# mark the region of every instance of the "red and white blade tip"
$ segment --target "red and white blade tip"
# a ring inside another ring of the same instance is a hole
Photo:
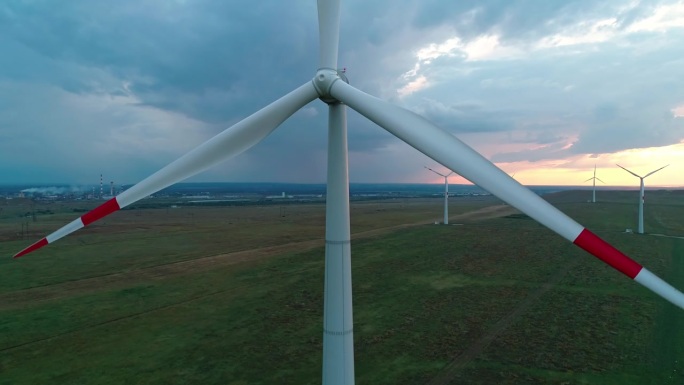
[[[121,208],[116,198],[112,198],[79,218],[66,225],[44,238],[38,241],[19,252],[12,258],[17,258],[39,249],[67,235],[104,217],[120,209]]]
[[[684,294],[615,248],[585,228],[578,236],[573,243],[629,277],[680,308],[684,309]]]
[[[42,239],[27,247],[19,252],[13,256],[13,258],[17,258],[41,248],[49,244],[47,238],[42,238]]]

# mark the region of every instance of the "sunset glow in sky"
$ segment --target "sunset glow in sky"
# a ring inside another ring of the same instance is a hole
[[[684,186],[684,76],[684,1],[634,0],[599,2],[582,0],[546,1],[343,0],[339,62],[353,86],[416,112],[457,136],[525,185],[583,185],[597,166],[597,176],[612,186],[638,186],[638,179],[617,167],[616,163],[642,175],[665,165],[671,165],[647,179],[646,186]],[[318,66],[318,34],[316,2],[267,0],[258,2],[182,1],[154,0],[31,2],[9,0],[0,4],[0,183],[98,183],[100,174],[120,184],[137,182],[218,133],[312,78]],[[317,100],[298,112],[262,143],[189,181],[325,183],[327,107]],[[348,111],[351,182],[385,183],[442,182],[422,166],[445,169],[352,111]],[[464,183],[457,175],[450,183]]]

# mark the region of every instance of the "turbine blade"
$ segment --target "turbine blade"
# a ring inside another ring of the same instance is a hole
[[[443,177],[447,177],[446,176],[426,166],[423,166],[427,169]]]
[[[596,178],[596,180],[600,181],[600,182],[605,184],[606,183],[599,178]]]
[[[591,177],[593,178],[590,178],[584,181],[585,182],[586,182],[590,181],[594,179],[599,179],[597,178]]]
[[[684,295],[648,271],[639,264],[567,216],[540,197],[520,184],[471,148],[447,132],[437,127],[419,115],[364,93],[345,83],[338,81],[333,84],[331,95],[423,153],[500,198],[617,270],[640,283],[684,310]]]
[[[663,169],[668,166],[670,165],[665,165],[667,166],[664,166],[645,175],[644,178],[645,178]]]
[[[319,56],[319,68],[328,68],[337,70],[339,35],[340,13],[340,0],[318,0],[319,42],[320,49]]]
[[[225,160],[246,150],[262,140],[286,119],[299,109],[318,97],[316,90],[311,82],[307,83],[222,132],[188,153],[122,193],[16,254],[13,258],[17,258],[36,250],[112,213],[170,185],[203,171],[221,161]]]
[[[618,164],[615,164],[619,167],[633,175],[641,179],[642,177],[627,169],[623,167]]]

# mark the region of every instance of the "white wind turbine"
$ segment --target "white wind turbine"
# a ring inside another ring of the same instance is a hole
[[[644,231],[643,215],[644,203],[644,179],[653,174],[663,169],[669,165],[664,166],[649,173],[642,177],[631,171],[623,167],[618,164],[615,164],[619,167],[640,179],[640,194],[639,198],[638,219],[638,233],[643,235]]]
[[[592,199],[592,203],[595,203],[596,201],[596,196],[595,192],[596,180],[600,181],[600,182],[606,184],[601,179],[596,177],[596,166],[595,164],[594,170],[593,177],[586,180],[584,181],[586,182],[592,180],[593,180]]]
[[[448,226],[448,177],[455,172],[452,171],[448,174],[445,175],[438,172],[426,166],[423,166],[427,169],[443,177],[444,179],[444,184],[445,188],[444,195],[444,219],[443,223]]]
[[[346,116],[346,107],[350,107],[426,155],[502,199],[563,237],[684,310],[684,295],[679,291],[616,249],[520,184],[467,145],[417,114],[366,94],[350,85],[337,69],[339,29],[340,0],[318,0],[318,13],[320,40],[319,67],[313,79],[219,134],[132,187],[16,254],[15,258],[36,250],[168,186],[198,173],[257,144],[295,112],[317,98],[329,105],[328,179],[327,184],[324,310],[323,331],[323,384],[354,384],[354,373],[349,203]],[[276,76],[268,72],[265,76]]]

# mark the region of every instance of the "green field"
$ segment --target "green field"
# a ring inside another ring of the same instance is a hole
[[[324,207],[318,204],[286,207],[239,207],[127,210],[19,260],[0,259],[0,384],[320,384],[322,337],[323,246]],[[366,384],[684,384],[684,313],[523,215],[501,210],[502,217],[483,215],[461,218],[457,215],[495,204],[495,200],[451,200],[452,227],[422,224],[375,233],[367,232],[404,223],[429,223],[441,217],[441,199],[354,203],[352,207],[354,311],[356,383]],[[600,192],[598,204],[586,204],[587,191],[559,193],[548,198],[574,218],[677,287],[684,288],[684,239],[623,233],[626,228],[636,228],[636,192]],[[54,204],[48,208],[17,200],[0,203],[0,255],[10,255],[77,216],[74,204]],[[650,191],[645,220],[647,232],[684,237],[684,194]],[[19,215],[32,210],[44,211],[34,222]],[[28,220],[29,236],[20,231]]]

